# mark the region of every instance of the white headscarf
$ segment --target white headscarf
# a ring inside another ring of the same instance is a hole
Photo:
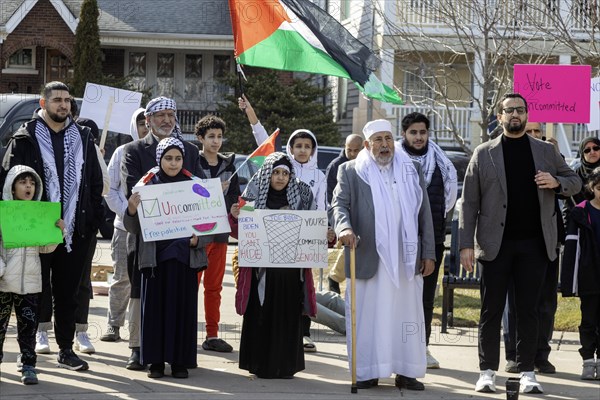
[[[137,125],[137,119],[138,117],[141,113],[145,113],[145,108],[138,108],[132,115],[131,121],[130,124],[130,135],[132,136],[133,140],[138,140],[139,138],[138,130]]]
[[[359,152],[356,161],[356,170],[360,178],[370,186],[375,215],[375,240],[378,254],[382,263],[392,279],[396,287],[399,287],[399,272],[404,269],[407,280],[414,279],[416,264],[419,257],[417,253],[419,228],[418,221],[419,210],[423,199],[422,191],[419,180],[419,175],[411,159],[399,149],[395,149],[392,164],[394,180],[398,198],[402,199],[398,207],[390,207],[394,199],[394,195],[388,189],[379,166],[369,150],[365,148]],[[402,221],[400,229],[396,224],[398,220]],[[400,218],[396,215],[397,210],[401,211]],[[403,248],[398,249],[398,243],[402,243]]]

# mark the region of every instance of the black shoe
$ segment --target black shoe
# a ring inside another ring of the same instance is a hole
[[[120,338],[119,330],[120,330],[118,326],[108,326],[106,333],[100,337],[101,342],[102,341],[109,342],[115,342],[119,340]]]
[[[232,346],[223,340],[219,338],[214,339],[206,340],[202,343],[202,347],[204,350],[208,350],[220,352],[232,352],[233,350]]]
[[[507,362],[505,368],[505,372],[512,373],[519,373],[519,368],[515,360],[507,360]]]
[[[153,378],[155,379],[164,377],[164,373],[165,365],[164,363],[153,363],[155,364],[151,364],[150,369],[147,375],[149,378]]]
[[[340,288],[339,283],[333,280],[332,278],[328,277],[329,291],[336,292],[334,293],[340,294]]]
[[[137,348],[133,348],[132,351],[131,355],[126,365],[126,369],[131,370],[145,370],[146,366],[140,363],[140,350],[138,346]]]
[[[72,349],[61,349],[59,352],[57,357],[58,367],[67,368],[65,369],[73,370],[84,371],[89,369],[88,363],[82,360],[74,353]]]
[[[556,373],[556,369],[554,365],[547,360],[541,360],[543,361],[535,362],[535,368],[539,373],[546,374],[554,374]]]
[[[357,388],[360,389],[367,389],[378,386],[378,379],[370,379],[372,380],[358,381],[356,382]]]
[[[400,389],[404,388],[408,390],[422,391],[425,389],[424,385],[415,378],[411,378],[397,374],[395,378],[395,386]]]
[[[188,378],[188,371],[185,367],[173,365],[171,367],[171,373],[172,377],[182,379]]]

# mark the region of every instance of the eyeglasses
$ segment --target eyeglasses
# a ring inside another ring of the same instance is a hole
[[[584,154],[588,154],[593,150],[595,152],[596,152],[600,151],[600,146],[592,146],[594,147],[589,147],[584,149],[583,152]]]
[[[527,111],[526,107],[522,106],[518,106],[520,107],[508,107],[503,109],[504,114],[508,114],[509,115],[514,113],[514,111],[517,111],[517,114],[522,115],[520,114],[524,114]]]

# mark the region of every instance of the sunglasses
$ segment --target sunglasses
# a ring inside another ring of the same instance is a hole
[[[510,115],[514,113],[514,111],[517,111],[517,114],[522,115],[520,114],[524,114],[527,110],[526,107],[522,106],[518,106],[520,107],[508,107],[503,109],[504,114],[506,114]]]
[[[593,150],[595,152],[596,152],[600,151],[600,146],[592,146],[594,147],[589,147],[584,149],[583,152],[584,154],[588,154]]]

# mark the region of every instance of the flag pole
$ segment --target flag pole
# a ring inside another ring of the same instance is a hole
[[[351,293],[351,355],[352,359],[351,366],[351,377],[352,375],[351,393],[355,394],[358,392],[357,387],[357,379],[356,348],[356,301],[355,296],[356,292],[355,287],[356,280],[355,267],[355,249],[353,245],[350,249],[350,263]]]
[[[238,76],[238,82],[240,93],[240,97],[243,97],[244,93],[244,89],[243,80],[247,79],[246,78],[244,73],[240,64],[236,62],[236,68]]]

